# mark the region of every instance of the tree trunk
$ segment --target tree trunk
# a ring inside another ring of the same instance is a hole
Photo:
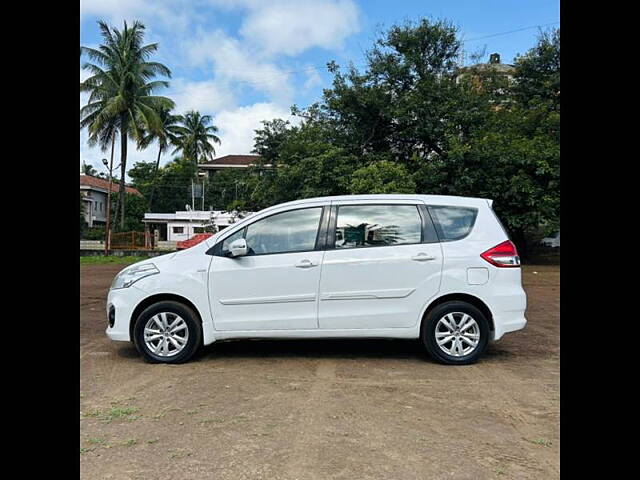
[[[120,217],[120,229],[123,230],[124,228],[125,216],[125,184],[126,168],[127,146],[127,135],[125,131],[121,131],[121,175],[119,193]]]
[[[162,147],[160,147],[158,153],[156,165],[152,182],[152,187],[149,200],[149,211],[153,213],[153,202],[154,192],[156,187],[156,183],[160,160],[162,151]]]

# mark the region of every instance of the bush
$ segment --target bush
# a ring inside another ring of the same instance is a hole
[[[105,241],[105,227],[94,227],[86,230],[83,235],[81,239],[88,240],[98,240]]]

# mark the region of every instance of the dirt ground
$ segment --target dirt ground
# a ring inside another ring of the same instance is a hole
[[[489,346],[485,356],[476,365],[459,367],[440,366],[427,357],[416,341],[385,340],[241,341],[209,345],[191,363],[174,366],[144,364],[131,344],[109,341],[103,332],[106,326],[105,303],[108,287],[120,265],[89,265],[81,267],[80,326],[80,463],[82,479],[494,479],[546,479],[559,478],[559,266],[525,266],[524,283],[528,296],[527,327]]]

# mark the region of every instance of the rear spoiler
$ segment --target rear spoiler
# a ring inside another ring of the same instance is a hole
[[[491,199],[486,199],[487,202],[490,208],[492,208],[493,202],[495,202]]]

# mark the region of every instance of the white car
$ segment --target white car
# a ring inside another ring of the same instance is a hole
[[[180,363],[189,359],[200,346],[227,339],[250,338],[389,338],[419,339],[432,357],[445,364],[469,364],[480,358],[488,342],[525,326],[526,296],[521,284],[520,262],[517,251],[492,209],[492,201],[487,199],[423,195],[358,195],[306,199],[273,206],[244,219],[187,250],[145,260],[121,270],[112,283],[107,302],[108,327],[105,333],[114,341],[132,341],[147,362]]]
[[[542,245],[554,248],[559,248],[560,246],[560,231],[558,231],[548,237],[542,238],[541,243]]]

